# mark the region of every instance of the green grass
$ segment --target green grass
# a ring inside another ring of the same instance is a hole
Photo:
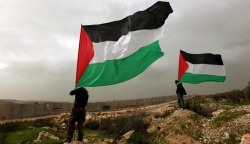
[[[45,131],[56,136],[61,136],[52,131],[41,128],[31,128],[33,129],[28,129],[20,131],[10,132],[8,138],[7,138],[5,143],[8,144],[13,144],[11,143],[15,144],[20,143],[20,144],[28,142],[33,142],[33,140],[37,139],[38,136],[41,131]],[[45,141],[41,143],[38,144],[46,143],[47,144],[52,143],[54,144],[55,142],[56,141],[47,140],[49,141]]]
[[[50,140],[45,140],[41,142],[36,142],[33,144],[62,144],[64,142]]]
[[[148,136],[143,133],[139,132],[136,132],[132,134],[130,138],[129,138],[127,142],[130,144],[148,144],[152,143],[152,141]]]
[[[10,132],[4,144],[23,144],[27,142],[31,142],[31,144],[62,144],[62,142],[66,137],[66,130],[62,133],[49,130],[43,128],[39,128],[33,127],[35,128],[28,129],[12,132]],[[99,140],[102,139],[106,138],[110,138],[114,139],[116,137],[112,135],[108,135],[101,131],[97,130],[95,130],[85,129],[84,131],[85,135],[83,136],[89,140],[89,143],[94,143]],[[45,140],[41,142],[32,142],[37,139],[38,136],[41,131],[44,131],[56,136],[57,137],[59,137],[60,141],[46,140]],[[77,131],[76,132],[77,134]]]
[[[193,115],[189,115],[188,117],[193,120],[198,120],[200,117],[200,115],[196,114],[191,114]]]
[[[241,104],[236,104],[232,101],[226,101],[222,103],[225,105],[235,106],[238,105],[250,105],[250,100],[244,101],[245,100],[241,100],[240,103]]]
[[[221,114],[212,121],[214,121],[214,125],[217,127],[219,127],[223,124],[227,123],[228,121],[232,121],[232,120],[241,116],[245,114],[246,114],[250,113],[244,110],[241,111],[237,111],[233,112],[226,111]]]
[[[224,140],[225,143],[228,144],[235,144],[240,142],[238,141],[237,141],[236,137],[237,139],[237,134],[233,133],[229,133],[229,138]]]
[[[96,143],[96,142],[101,140],[102,139],[108,138],[112,139],[116,139],[114,138],[118,136],[113,135],[109,135],[105,134],[105,132],[98,130],[85,129],[84,132],[84,138],[88,139],[88,143]]]
[[[101,131],[97,130],[84,129],[86,130],[84,130],[85,136],[86,137],[98,139],[107,138],[107,137],[112,138],[112,135],[108,135]]]

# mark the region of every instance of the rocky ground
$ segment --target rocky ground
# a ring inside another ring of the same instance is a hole
[[[91,112],[87,113],[86,119],[86,123],[89,121],[94,120],[98,121],[110,117],[115,118],[120,116],[131,115],[145,112],[146,116],[143,120],[150,124],[147,131],[150,137],[154,142],[156,144],[222,144],[226,143],[231,144],[237,143],[246,144],[250,144],[250,105],[243,105],[231,106],[210,102],[212,103],[207,103],[202,107],[216,107],[212,113],[211,112],[212,117],[206,117],[187,109],[183,110],[178,110],[176,101],[172,102],[147,106],[143,106],[119,109],[100,112]],[[88,139],[88,143],[101,144],[115,143],[122,144],[127,144],[126,140],[135,132],[132,130],[125,133],[120,140],[116,141],[110,137],[97,139],[92,138],[93,134],[85,133],[85,135]],[[54,117],[53,122],[61,128],[67,130],[67,122],[69,118],[70,113],[65,113],[49,117]]]
[[[98,120],[103,119],[109,117],[117,117],[127,115],[131,115],[141,113],[147,113],[148,116],[143,119],[150,123],[149,127],[147,131],[151,136],[151,138],[155,139],[154,142],[158,144],[179,144],[183,143],[188,144],[193,144],[232,143],[240,143],[242,140],[242,136],[247,135],[244,137],[249,137],[250,131],[250,105],[226,106],[228,105],[214,105],[214,102],[206,105],[212,107],[216,106],[216,110],[212,113],[212,117],[207,118],[192,111],[186,109],[184,110],[179,110],[177,107],[176,101],[172,102],[155,105],[136,107],[110,111],[103,112],[87,113],[87,121],[92,120]],[[126,143],[126,141],[129,137],[134,131],[130,131],[124,135],[122,139],[118,142],[119,144]],[[108,139],[103,138],[99,142],[95,141],[95,143],[112,143],[112,139],[106,138]]]

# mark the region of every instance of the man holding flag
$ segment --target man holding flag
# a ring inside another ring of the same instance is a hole
[[[73,137],[73,135],[75,128],[75,124],[77,121],[78,129],[78,134],[77,141],[83,141],[83,137],[84,133],[83,128],[83,123],[85,122],[86,110],[85,108],[87,104],[88,100],[89,97],[88,92],[85,88],[81,87],[76,89],[75,89],[70,92],[70,95],[75,95],[74,108],[73,106],[71,116],[69,122],[69,127],[68,129],[66,142],[64,144],[70,143]]]
[[[82,25],[81,28],[78,55],[76,77],[76,89],[69,93],[76,96],[75,104],[70,118],[67,142],[71,142],[74,130],[75,122],[78,122],[78,140],[82,141],[83,138],[82,123],[85,119],[85,109],[88,99],[88,92],[84,87],[92,87],[112,85],[124,82],[135,77],[143,72],[154,62],[164,55],[164,54],[161,50],[158,40],[164,37],[164,22],[173,11],[169,3],[168,2],[158,1],[150,7],[143,11],[139,11],[120,20],[102,24],[92,25]]]
[[[177,80],[175,80],[175,83],[177,87],[176,92],[178,99],[178,105],[180,110],[186,109],[185,108],[183,96],[186,95],[186,92],[181,82]]]

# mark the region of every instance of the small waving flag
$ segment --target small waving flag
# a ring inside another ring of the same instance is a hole
[[[164,55],[160,48],[158,40],[164,37],[164,24],[169,14],[173,12],[172,8],[168,2],[157,2],[153,5],[144,11],[139,11],[121,20],[97,25],[82,25],[81,30],[79,47],[76,80],[76,87],[90,87],[112,85],[126,81],[135,77],[147,69],[151,64]]]
[[[179,59],[179,64],[178,79],[183,83],[187,83],[196,84],[204,82],[224,82],[226,79],[226,74],[221,55],[219,54],[204,53],[202,54],[191,54],[181,50],[180,52]]]

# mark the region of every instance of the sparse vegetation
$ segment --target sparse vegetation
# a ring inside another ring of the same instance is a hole
[[[129,139],[128,138],[127,143],[132,144],[151,144],[152,142],[148,137],[148,136],[141,132],[136,132],[134,133],[133,133]]]
[[[155,118],[164,118],[170,115],[173,111],[174,110],[166,110],[162,113],[164,114],[162,114],[158,117]]]
[[[219,115],[219,116],[214,119],[213,118],[214,124],[215,126],[219,127],[225,123],[229,121],[233,121],[232,120],[241,116],[245,114],[246,114],[250,113],[250,112],[248,112],[243,110],[241,111],[235,111],[233,112],[229,111],[225,111]]]
[[[91,130],[99,130],[100,128],[100,122],[95,120],[91,120],[89,121],[85,124],[85,128],[87,128]]]
[[[118,136],[120,136],[131,130],[135,130],[137,132],[145,132],[148,126],[143,120],[143,115],[139,114],[135,114],[137,115],[127,116],[122,116],[115,119],[110,118],[102,119],[100,123],[100,129],[108,134],[118,134]]]
[[[243,134],[250,133],[249,127],[244,122],[249,122],[250,86],[248,82],[248,86],[242,90],[233,90],[228,92],[205,96],[201,96],[185,97],[185,105],[188,110],[177,110],[177,103],[173,102],[160,112],[143,111],[139,113],[132,113],[136,110],[126,109],[127,115],[115,115],[115,117],[108,117],[100,119],[92,119],[88,121],[85,126],[85,136],[89,141],[91,143],[117,143],[122,137],[126,133],[133,130],[134,131],[127,140],[127,143],[132,144],[147,144],[170,143],[175,140],[180,140],[184,138],[192,140],[189,141],[199,141],[206,144],[214,143],[219,144],[224,143],[231,144],[238,143]],[[0,124],[0,144],[17,143],[35,143],[33,142],[41,131],[46,131],[60,138],[60,141],[46,140],[42,142],[35,142],[38,144],[60,144],[66,137],[67,130],[60,128],[58,124],[53,123],[52,117],[45,119],[40,119],[35,121],[15,122]],[[109,110],[110,107],[106,106],[102,108],[104,111]],[[151,134],[147,129],[152,128],[153,132]],[[42,127],[49,127],[55,129],[45,129]],[[99,117],[103,115],[101,112],[98,112]],[[110,139],[110,141],[106,142],[105,139]],[[218,112],[215,116],[213,112]],[[66,118],[66,124],[68,121]],[[110,112],[105,112],[106,114]]]
[[[244,89],[240,90],[236,90],[236,89],[226,92],[222,93],[218,93],[211,96],[216,102],[224,101],[228,101],[226,102],[231,105],[242,104],[242,103],[245,104],[249,104],[250,102],[250,82],[248,82],[248,84]]]
[[[103,107],[102,105],[102,110],[107,111],[105,110],[110,110],[110,106],[108,105],[104,105]]]
[[[214,94],[215,95],[205,96],[194,96],[190,98],[187,98],[185,104],[186,108],[195,112],[203,116],[208,117],[206,118],[212,117],[212,112],[218,110],[218,104],[234,106],[237,105],[249,105],[250,103],[250,84],[248,81],[248,86],[242,90],[232,90],[227,92]],[[216,105],[214,105],[210,106],[209,102],[210,103],[216,103]]]
[[[50,126],[52,127],[53,125],[51,121],[53,120],[51,119],[40,119],[35,121],[17,122],[13,122],[5,123],[0,125],[0,142],[1,144],[20,143],[26,143],[31,142],[37,138],[40,131],[46,131],[55,135],[61,137],[60,133],[42,128],[43,127],[48,126],[46,127]],[[56,143],[55,141],[49,140],[45,142],[40,142],[40,144],[51,143]]]
[[[235,138],[237,138],[237,134],[234,133],[230,133],[229,136],[229,138],[224,140],[225,143],[228,144],[234,144],[238,143],[237,139]]]

